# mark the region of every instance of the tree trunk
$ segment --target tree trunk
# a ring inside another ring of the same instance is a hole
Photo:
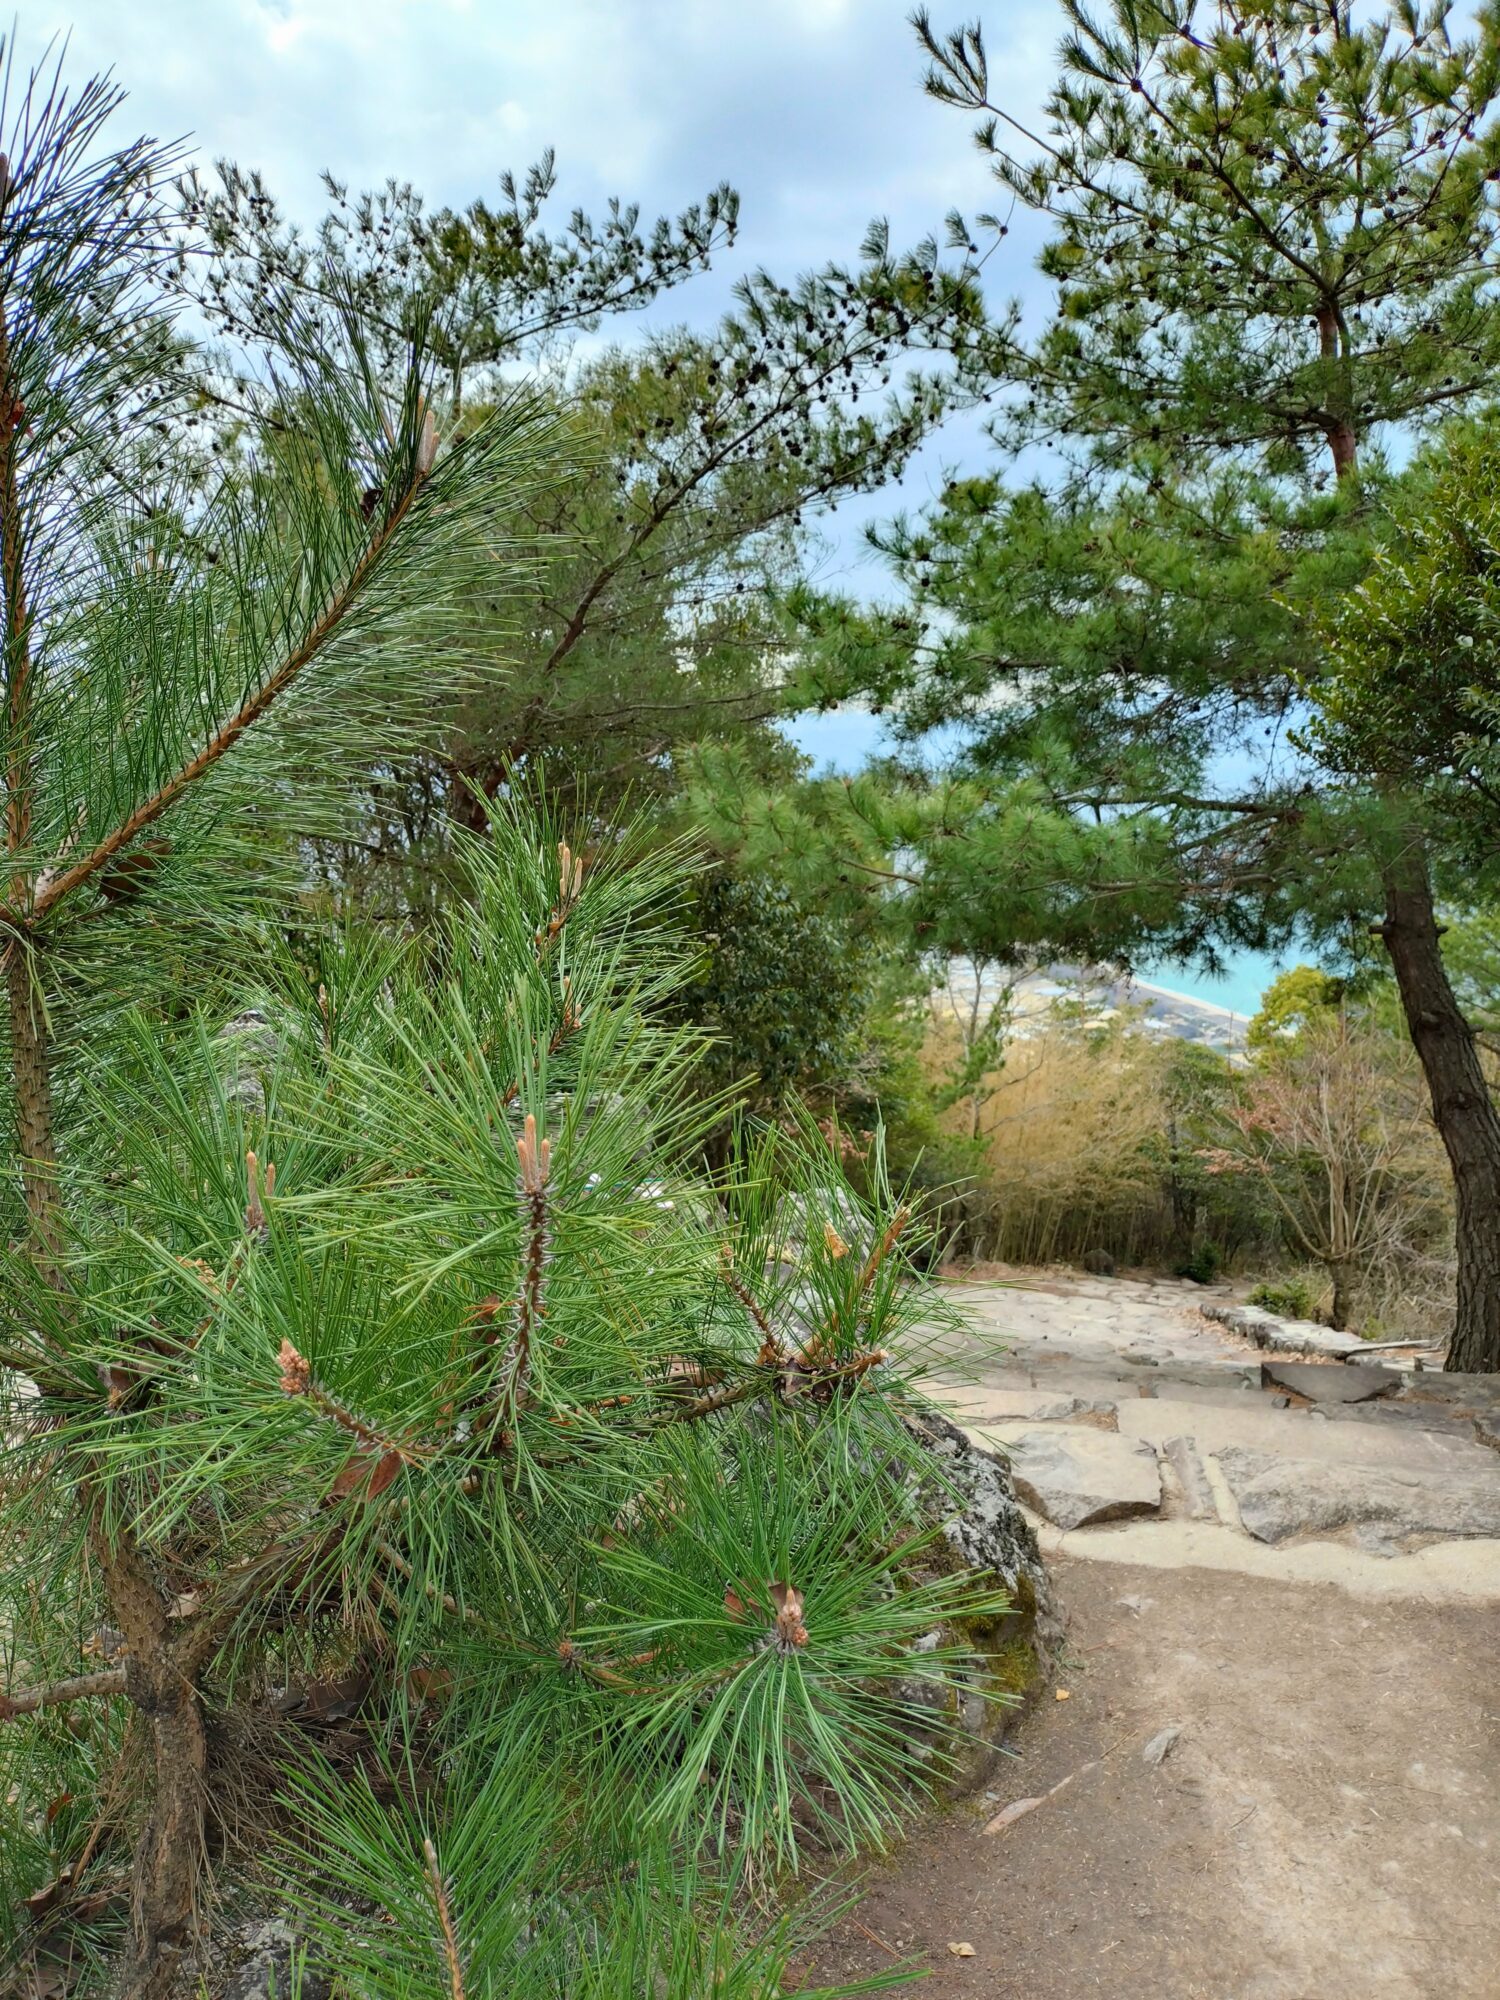
[[[201,1702],[196,1686],[176,1660],[163,1599],[129,1530],[106,1533],[98,1504],[94,1505],[92,1542],[104,1573],[111,1609],[127,1646],[126,1690],[150,1731],[156,1771],[151,1813],[137,1842],[131,1900],[132,1934],[115,1989],[120,2000],[166,2000],[177,1988],[193,1932],[199,1862],[202,1852],[207,1741]]]
[[[60,1291],[64,1283],[61,1265],[63,1238],[60,1197],[56,1179],[57,1164],[43,1002],[37,987],[34,957],[27,943],[15,936],[5,950],[17,1149],[35,1259],[51,1290]]]
[[[1404,855],[1384,870],[1385,920],[1382,928],[1410,1034],[1425,1073],[1437,1129],[1448,1155],[1455,1185],[1457,1270],[1456,1319],[1446,1364],[1453,1371],[1500,1371],[1500,1119],[1486,1083],[1471,1030],[1458,1005],[1443,963],[1424,849],[1414,840]]]
[[[1354,1282],[1350,1267],[1343,1263],[1335,1263],[1329,1267],[1333,1289],[1328,1323],[1333,1330],[1347,1331],[1354,1298]]]

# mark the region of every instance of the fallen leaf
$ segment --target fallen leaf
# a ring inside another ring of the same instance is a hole
[[[398,1452],[388,1450],[377,1457],[366,1447],[355,1451],[345,1463],[329,1490],[328,1499],[330,1503],[354,1495],[367,1502],[377,1499],[393,1482],[401,1470],[402,1461]]]
[[[1058,1689],[1055,1692],[1055,1700],[1058,1702],[1063,1702],[1070,1699],[1070,1690]]]
[[[954,1956],[964,1958],[972,1957],[976,1955],[975,1949],[971,1943],[965,1942],[949,1942],[947,1949]]]
[[[1066,1789],[1078,1778],[1097,1768],[1098,1760],[1091,1760],[1063,1778],[1043,1795],[1020,1800],[1004,1808],[982,1828],[985,1835],[998,1834],[1037,1807],[1053,1798]]]

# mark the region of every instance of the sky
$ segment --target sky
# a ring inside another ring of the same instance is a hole
[[[522,172],[549,146],[557,149],[559,222],[575,206],[599,212],[612,194],[640,204],[644,221],[675,212],[727,179],[742,195],[740,241],[718,266],[653,307],[654,321],[708,326],[729,303],[734,276],[761,265],[781,275],[854,256],[869,220],[886,217],[897,246],[940,231],[947,211],[993,208],[997,192],[963,114],[925,98],[907,0],[426,0],[132,0],[74,0],[66,7],[35,6],[21,23],[17,54],[24,65],[56,34],[71,34],[70,71],[112,70],[130,98],[122,117],[130,132],[188,141],[204,165],[224,156],[260,170],[288,213],[309,221],[321,211],[321,170],[357,188],[410,179],[435,206],[494,196],[502,170]],[[1062,17],[1055,0],[994,0],[982,7],[994,90],[1022,122],[1034,122],[1052,76]],[[973,462],[985,447],[972,427],[928,445],[895,494],[845,508],[829,534],[822,581],[863,594],[880,587],[858,533],[862,521],[936,495],[950,466]],[[990,293],[1040,311],[1048,290],[1033,266],[1043,235],[1037,219],[1022,211],[988,267]],[[823,763],[850,769],[873,744],[879,726],[868,715],[807,718],[805,746]],[[1266,961],[1246,961],[1226,983],[1173,974],[1165,982],[1248,1012],[1269,975]],[[957,26],[975,0],[935,1],[937,27]]]

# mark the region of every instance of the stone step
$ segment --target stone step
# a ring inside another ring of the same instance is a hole
[[[1258,1540],[1275,1545],[1295,1537],[1353,1531],[1355,1542],[1377,1553],[1394,1552],[1430,1539],[1500,1538],[1500,1470],[1485,1476],[1409,1473],[1366,1466],[1284,1458],[1242,1447],[1217,1452],[1216,1461],[1238,1506],[1241,1526]]]

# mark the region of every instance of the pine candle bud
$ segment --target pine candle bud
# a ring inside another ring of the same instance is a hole
[[[549,1177],[551,1143],[549,1139],[538,1141],[535,1115],[527,1113],[522,1137],[516,1142],[522,1189],[529,1194],[541,1193]]]
[[[288,1339],[283,1339],[278,1354],[278,1362],[280,1369],[280,1386],[283,1393],[290,1396],[305,1395],[311,1387],[311,1371],[310,1364]]]

